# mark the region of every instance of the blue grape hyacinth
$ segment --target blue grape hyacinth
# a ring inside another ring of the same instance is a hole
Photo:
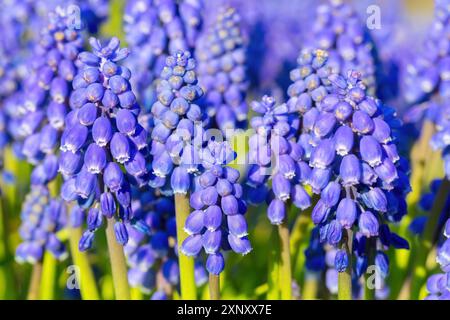
[[[82,65],[78,73],[72,81],[73,91],[70,98],[71,111],[66,115],[66,128],[61,139],[61,153],[59,161],[59,170],[66,180],[61,188],[61,196],[67,201],[76,200],[82,208],[88,210],[87,219],[88,228],[80,241],[80,250],[87,250],[92,244],[93,233],[102,225],[103,218],[117,219],[114,226],[117,242],[123,245],[129,240],[126,225],[133,217],[131,205],[131,186],[145,186],[149,178],[146,165],[148,156],[147,133],[137,120],[140,109],[129,83],[131,74],[128,68],[121,66],[120,62],[128,56],[129,51],[125,48],[120,48],[120,41],[115,37],[105,44],[92,37],[90,43],[94,52],[85,51],[79,54],[78,59]]]
[[[376,89],[376,61],[374,53],[374,44],[358,15],[351,5],[341,0],[330,0],[326,3],[319,6],[318,5],[310,39],[306,44],[306,48],[314,49],[318,48],[328,51],[329,55],[329,64],[332,68],[334,73],[340,73],[344,74],[349,70],[356,70],[362,74],[362,80],[371,94],[374,94]]]
[[[202,0],[184,0],[180,1],[170,0],[161,1],[157,0],[133,0],[126,3],[124,15],[124,27],[127,41],[133,53],[127,61],[127,65],[133,73],[132,85],[137,94],[138,98],[144,109],[150,109],[156,98],[155,86],[161,72],[165,65],[165,60],[169,55],[174,54],[178,51],[188,51],[192,52],[202,25],[202,19],[201,10],[203,6]]]
[[[203,249],[208,256],[206,263],[206,268],[210,274],[218,275],[224,270],[225,261],[221,251],[230,249],[239,254],[246,255],[252,250],[248,236],[248,229],[245,215],[247,208],[242,198],[243,189],[238,180],[240,176],[239,171],[227,165],[234,159],[235,155],[228,142],[220,142],[210,141],[202,151],[201,157],[204,170],[197,180],[196,187],[190,198],[190,205],[193,210],[187,218],[184,229],[189,235],[182,244],[181,249],[182,253],[188,256],[197,256]]]
[[[152,173],[150,185],[155,188],[159,188],[167,192],[174,193],[186,194],[191,186],[191,174],[198,172],[199,159],[198,154],[203,142],[203,129],[206,119],[200,107],[196,104],[203,93],[197,82],[195,67],[195,61],[188,52],[180,51],[166,58],[166,65],[161,73],[161,78],[157,88],[158,101],[154,103],[151,110],[154,123],[154,127],[151,134]]]
[[[248,108],[245,99],[248,84],[246,72],[246,44],[240,28],[240,17],[236,10],[232,8],[226,7],[221,9],[217,16],[216,22],[199,38],[195,52],[196,57],[198,61],[198,68],[199,82],[205,92],[205,95],[202,101],[202,107],[209,117],[214,117],[216,126],[224,132],[228,129],[234,129],[242,125],[247,118]]]
[[[65,117],[68,111],[68,103],[71,92],[70,82],[74,79],[77,71],[76,58],[82,47],[83,43],[80,30],[74,29],[69,18],[61,11],[54,11],[49,16],[48,25],[43,30],[33,55],[29,57],[28,65],[31,70],[30,76],[24,79],[19,105],[10,104],[10,108],[15,107],[18,118],[18,122],[16,130],[19,140],[23,140],[21,153],[26,157],[27,161],[35,165],[31,178],[31,184],[46,184],[57,176],[58,160],[56,151],[59,146],[60,138],[65,125]]]
[[[68,254],[64,244],[57,236],[57,232],[61,230],[66,224],[67,217],[64,202],[60,200],[51,199],[48,189],[44,186],[35,186],[31,192],[26,197],[22,206],[21,217],[22,223],[20,227],[19,232],[22,242],[16,249],[16,260],[20,263],[26,262],[32,264],[42,261],[43,256],[45,251],[49,251],[57,260],[64,260]]]
[[[305,151],[300,143],[296,141],[296,137],[299,125],[299,119],[294,113],[289,111],[287,104],[276,105],[275,100],[269,96],[264,96],[261,102],[253,102],[251,106],[254,111],[260,115],[251,118],[251,125],[255,132],[249,139],[249,154],[248,159],[251,166],[248,172],[247,180],[249,201],[256,203],[263,202],[268,189],[267,184],[270,178],[272,184],[271,187],[270,202],[267,212],[268,218],[272,224],[278,225],[285,221],[287,214],[286,205],[288,201],[303,211],[311,205],[311,200],[303,185],[307,182],[309,171],[308,164],[304,161]]]
[[[448,0],[436,0],[434,18],[426,39],[420,52],[408,61],[403,71],[402,78],[402,93],[407,103],[414,104],[428,100],[432,96],[444,98],[448,97],[450,93],[450,57],[446,48],[449,44],[448,35],[448,31],[450,20],[450,9]]]
[[[312,212],[312,219],[315,224],[320,226],[320,237],[323,242],[337,247],[343,238],[344,230],[353,230],[356,238],[355,243],[362,243],[373,237],[382,247],[409,248],[408,242],[389,230],[389,222],[398,222],[407,213],[405,197],[410,190],[407,174],[409,169],[406,163],[397,153],[395,135],[398,121],[392,109],[384,105],[378,100],[368,95],[366,87],[361,80],[361,75],[355,71],[349,71],[346,77],[334,74],[329,77],[332,84],[332,93],[328,94],[315,108],[306,113],[303,118],[303,140],[313,145],[309,159],[309,164],[312,169],[308,181],[314,193],[321,195]],[[343,271],[348,265],[349,261],[345,251],[339,249],[336,260],[336,270]],[[365,245],[361,245],[361,253],[365,251]],[[310,124],[304,125],[307,118]],[[380,256],[385,254],[380,251]]]
[[[177,256],[176,227],[174,201],[173,197],[168,197],[162,198],[157,195],[154,190],[148,188],[143,190],[133,190],[133,197],[132,206],[134,214],[133,223],[127,225],[129,237],[129,241],[124,247],[125,252],[129,266],[128,277],[131,286],[139,288],[142,292],[147,294],[152,293],[151,298],[160,300],[168,297],[173,290],[177,290],[179,283],[179,269]],[[196,283],[199,287],[206,282],[205,272],[202,265],[197,262],[195,271],[196,279]]]
[[[287,103],[290,112],[296,112],[302,115],[319,104],[322,100],[329,92],[331,84],[328,78],[332,71],[331,67],[328,64],[328,53],[323,50],[315,50],[303,49],[300,54],[297,60],[297,67],[290,72],[290,78],[292,82],[287,91],[289,98]]]
[[[426,298],[426,300],[450,300],[450,288],[449,284],[450,280],[450,219],[448,219],[445,224],[443,228],[443,234],[444,238],[442,242],[437,251],[436,261],[439,265],[441,269],[442,273],[439,273],[432,275],[428,278],[426,287],[429,294]]]

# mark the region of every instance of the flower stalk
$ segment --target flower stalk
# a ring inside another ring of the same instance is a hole
[[[114,227],[114,219],[107,219],[106,238],[107,236],[108,251],[110,256],[110,260],[113,279],[115,295],[116,300],[130,300],[130,290],[127,277],[127,270],[123,248],[116,240],[115,236]]]
[[[209,276],[209,286],[210,300],[220,300],[220,275],[215,275],[210,273]]]
[[[82,235],[82,229],[79,227],[71,227],[70,230],[70,235],[69,239],[70,243],[70,248],[72,256],[73,262],[79,269],[77,280],[80,290],[82,299],[87,300],[99,300],[100,298],[94,275],[88,259],[88,254],[84,252],[79,251],[78,246],[78,242]]]
[[[55,284],[56,276],[57,260],[50,251],[46,251],[43,258],[42,271],[41,283],[40,288],[40,300],[53,300],[55,296]]]
[[[180,253],[178,256],[179,261],[180,277],[180,282],[181,298],[184,300],[189,300],[196,299],[197,296],[196,289],[194,273],[194,257],[189,257]],[[179,249],[187,236],[183,229],[186,220],[190,212],[189,198],[188,198],[187,194],[175,194],[176,221],[177,231],[177,238]]]
[[[289,230],[286,220],[278,226],[278,230],[280,245],[280,269],[279,267],[280,276],[279,278],[280,282],[281,300],[292,300],[292,276],[290,251]]]
[[[38,300],[39,298],[41,281],[42,273],[42,262],[36,262],[33,266],[32,273],[30,281],[30,283],[28,291],[27,300]]]
[[[338,276],[338,300],[352,300],[352,260],[351,256],[352,252],[352,245],[353,233],[349,228],[343,232],[343,238],[341,244],[341,249],[345,251],[347,255],[349,263],[347,267],[344,272],[340,272]]]

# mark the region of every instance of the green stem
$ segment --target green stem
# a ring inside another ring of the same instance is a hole
[[[187,236],[186,232],[184,230],[185,222],[190,212],[189,197],[185,194],[175,194],[176,221],[177,231],[178,254],[180,274],[180,281],[181,299],[186,300],[193,300],[197,298],[197,292],[195,281],[195,272],[194,257],[188,257],[181,253],[181,245]]]
[[[268,263],[268,283],[267,300],[277,300],[280,298],[279,277],[280,274],[279,269],[279,264],[280,260],[279,256],[280,250],[280,242],[278,241],[278,237],[277,230],[272,229],[271,235],[269,241],[268,248],[269,246]]]
[[[305,281],[302,293],[302,296],[304,300],[314,300],[317,298],[318,288],[319,286],[320,274],[316,272],[305,271]]]
[[[215,275],[210,273],[209,276],[209,286],[210,300],[220,300],[220,277],[219,275]]]
[[[100,298],[94,275],[88,258],[88,253],[79,251],[78,246],[78,242],[82,235],[82,231],[80,227],[75,228],[70,228],[70,235],[69,239],[72,258],[73,262],[79,269],[79,273],[76,274],[80,277],[77,280],[81,294],[82,299],[87,300],[99,300]]]
[[[53,255],[47,250],[44,254],[42,272],[41,284],[40,289],[40,300],[53,300],[55,295],[55,289],[56,271],[57,261]]]
[[[27,300],[38,300],[39,298],[40,289],[42,272],[42,262],[38,261],[40,262],[36,262],[33,266],[32,273],[30,281],[30,283],[28,291]]]
[[[338,278],[338,300],[352,300],[352,276],[351,278],[352,271],[352,246],[353,232],[349,229],[344,230],[343,238],[341,244],[341,249],[346,251],[348,258],[349,264],[345,271],[339,273]]]
[[[143,294],[139,288],[131,288],[131,300],[143,300],[144,298]]]
[[[111,268],[114,286],[115,296],[116,300],[130,300],[130,291],[127,276],[127,270],[123,248],[116,240],[115,236],[114,227],[114,219],[107,219],[106,238],[107,237],[108,250],[110,258]]]
[[[292,300],[292,277],[290,251],[289,231],[286,220],[282,224],[278,225],[278,230],[280,245],[280,282],[281,300]]]
[[[431,251],[434,244],[440,215],[445,205],[447,197],[450,191],[450,181],[446,179],[443,179],[438,191],[424,230],[422,237],[416,252],[412,276],[411,287],[411,299],[415,300],[419,298],[420,291],[424,283],[427,276],[427,271],[425,266],[428,255]]]

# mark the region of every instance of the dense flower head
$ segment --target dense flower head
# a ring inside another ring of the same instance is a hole
[[[103,215],[107,218],[115,217],[117,208],[119,221],[115,222],[116,240],[123,245],[127,242],[128,236],[125,224],[133,217],[131,205],[131,186],[143,186],[147,184],[149,177],[146,158],[149,154],[147,147],[147,131],[136,121],[140,109],[129,83],[131,74],[128,68],[121,66],[120,62],[128,56],[128,50],[120,47],[120,41],[115,37],[105,44],[91,37],[90,42],[93,52],[86,51],[79,54],[78,59],[82,65],[72,82],[73,91],[70,97],[70,105],[72,109],[66,116],[66,127],[61,139],[61,154],[59,160],[59,170],[66,179],[61,190],[61,196],[67,201],[77,200],[82,209],[89,209],[87,216],[88,229],[80,241],[80,249],[89,249],[84,240],[93,238],[93,232],[102,225]]]
[[[450,6],[448,0],[440,0],[436,1],[434,17],[431,28],[421,51],[417,54],[407,63],[402,76],[402,86],[404,99],[412,105],[405,115],[405,122],[421,125],[424,119],[434,124],[437,132],[430,142],[431,146],[435,149],[442,151],[445,173],[450,178],[450,115],[450,108],[447,102],[450,92],[450,58],[447,47],[449,46]]]
[[[328,53],[322,49],[315,50],[303,49],[297,59],[297,67],[290,72],[290,78],[292,82],[287,91],[289,98],[287,104],[291,112],[297,112],[301,114],[304,114],[321,102],[328,92],[331,84],[328,78],[332,71],[331,67],[328,64]]]
[[[428,278],[426,287],[429,294],[426,298],[428,300],[450,300],[450,288],[449,284],[450,278],[450,219],[448,219],[443,226],[443,239],[437,251],[436,261],[439,265],[441,269],[442,273],[439,273],[432,275]]]
[[[306,182],[310,171],[305,159],[305,149],[295,140],[299,126],[299,117],[288,109],[287,104],[277,105],[273,97],[264,96],[260,102],[254,101],[250,107],[259,115],[251,118],[251,125],[256,133],[249,138],[249,152],[248,159],[250,166],[247,179],[249,202],[258,203],[265,200],[268,188],[267,183],[271,180],[271,192],[267,198],[270,202],[267,212],[268,217],[272,224],[280,224],[285,220],[287,213],[286,204],[288,200],[301,210],[308,208],[311,204],[310,198],[303,186]]]
[[[197,256],[203,248],[207,256],[206,268],[209,273],[217,275],[224,271],[225,262],[221,250],[232,250],[237,253],[244,255],[248,254],[252,249],[248,236],[248,230],[245,215],[247,208],[242,198],[242,187],[238,181],[240,176],[239,171],[227,165],[235,156],[233,151],[227,142],[220,142],[210,141],[202,151],[202,161],[203,173],[197,177],[194,191],[190,197],[190,205],[193,210],[187,218],[184,229],[189,235],[183,242],[181,248],[182,253],[188,256]]]
[[[202,130],[206,119],[200,108],[196,103],[203,93],[197,82],[195,67],[195,61],[188,52],[180,51],[167,57],[166,64],[161,73],[160,80],[157,87],[157,95],[158,99],[151,108],[154,124],[151,136],[151,153],[153,157],[152,166],[152,177],[149,184],[153,187],[165,190],[171,189],[173,193],[185,194],[191,186],[190,174],[198,172],[198,154],[203,141]]]
[[[55,153],[59,145],[59,140],[65,124],[65,116],[68,111],[68,102],[71,91],[70,84],[74,77],[77,69],[75,60],[82,47],[83,43],[79,30],[73,28],[69,19],[62,10],[49,13],[48,23],[41,33],[39,40],[34,50],[34,54],[29,57],[27,64],[31,71],[30,75],[23,80],[21,93],[16,97],[12,97],[6,106],[12,118],[10,131],[15,138],[23,142],[21,152],[29,162],[35,165],[31,180],[31,184],[46,184],[57,176],[57,157]]]
[[[301,140],[306,145],[312,146],[309,161],[311,171],[308,182],[314,193],[321,195],[312,212],[312,221],[320,227],[320,236],[323,242],[336,246],[340,243],[345,228],[355,230],[355,239],[364,244],[367,238],[376,238],[386,247],[391,246],[399,248],[409,247],[406,241],[390,231],[387,222],[398,222],[406,213],[406,205],[405,196],[410,190],[407,174],[409,169],[404,160],[397,154],[395,134],[398,123],[393,110],[367,94],[366,86],[362,83],[359,72],[349,71],[346,77],[334,74],[329,77],[332,84],[332,91],[316,107],[304,113]],[[346,261],[343,256],[337,262]],[[346,270],[337,266],[337,270]]]
[[[449,37],[450,9],[448,0],[437,0],[435,3],[435,12],[433,21],[422,49],[419,54],[415,55],[413,59],[407,63],[402,76],[402,84],[403,96],[408,103],[417,103],[426,100],[432,95],[438,94],[443,100],[450,95],[450,78],[449,74],[450,60],[447,47],[450,43]]]
[[[174,54],[178,51],[192,51],[201,28],[202,24],[201,10],[203,6],[202,0],[184,0],[180,1],[170,0],[133,0],[126,3],[124,17],[126,39],[133,53],[127,63],[133,74],[132,88],[137,92],[138,98],[145,109],[149,109],[156,99],[155,88],[155,82],[165,65],[165,60],[168,55]]]
[[[22,242],[16,249],[16,260],[21,263],[25,262],[33,264],[41,261],[45,251],[49,251],[57,260],[64,260],[67,256],[67,251],[62,241],[58,239],[57,234],[66,224],[67,217],[64,202],[60,200],[52,199],[47,188],[43,186],[36,186],[26,197],[22,206],[21,217],[22,223],[20,227],[19,232]]]
[[[364,25],[351,5],[341,0],[330,0],[322,5],[318,6],[316,13],[316,18],[313,25],[311,36],[305,47],[309,48],[319,48],[328,51],[329,55],[329,65],[332,67],[333,73],[340,73],[344,74],[349,70],[358,70],[362,75],[362,80],[367,87],[370,93],[374,94],[376,83],[376,65],[374,55],[374,43],[372,42]]]
[[[243,124],[247,118],[248,107],[245,101],[245,97],[248,84],[246,72],[246,45],[240,27],[240,16],[234,8],[229,7],[225,7],[218,13],[216,21],[199,39],[195,52],[198,63],[199,82],[205,92],[205,95],[202,102],[202,107],[209,117],[215,117],[215,125],[224,132],[228,129],[233,129]]]
[[[131,286],[138,287],[143,293],[147,293],[153,292],[152,299],[163,299],[157,293],[162,291],[167,293],[176,289],[179,284],[179,271],[177,255],[176,229],[174,199],[171,197],[162,198],[157,195],[153,189],[147,188],[143,190],[134,189],[132,205],[134,216],[132,224],[128,224],[127,228],[129,236],[129,241],[124,247],[125,252],[129,266],[128,277]],[[201,264],[196,263],[196,282],[199,287],[206,281],[205,272]]]
[[[267,211],[267,216],[272,224],[280,224],[285,220],[287,212],[286,203],[289,199],[299,209],[303,210],[311,206],[311,200],[303,185],[306,181],[309,169],[304,159],[305,151],[295,139],[299,124],[298,118],[294,113],[290,112],[286,104],[277,105],[273,97],[264,96],[261,102],[253,102],[251,106],[254,111],[260,115],[251,118],[251,124],[256,134],[250,137],[248,160],[251,166],[248,172],[247,183],[250,188],[248,192],[249,201],[257,203],[263,201],[267,188],[267,183],[270,179],[272,183],[271,192],[268,199],[270,202]]]

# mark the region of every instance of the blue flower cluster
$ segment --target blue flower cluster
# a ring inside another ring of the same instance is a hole
[[[321,5],[317,8],[316,17],[312,28],[311,39],[307,42],[306,47],[312,49],[318,48],[328,51],[329,55],[329,64],[335,73],[345,74],[349,70],[355,70],[361,73],[363,82],[367,87],[371,94],[375,94],[376,84],[376,62],[374,52],[374,45],[357,14],[350,4],[346,3],[342,0],[330,0],[328,3]]]
[[[450,104],[446,103],[440,107],[436,121],[436,127],[437,133],[432,137],[431,144],[433,148],[438,149],[442,151],[442,157],[444,164],[444,168],[447,178],[450,179]]]
[[[190,235],[183,242],[181,248],[182,253],[188,256],[197,256],[203,248],[208,255],[206,267],[210,274],[218,275],[224,270],[225,262],[221,250],[232,250],[243,255],[248,254],[252,249],[247,236],[248,232],[247,223],[244,215],[247,210],[246,203],[242,200],[243,190],[238,181],[240,176],[239,171],[227,165],[234,159],[235,155],[229,144],[225,142],[210,141],[202,151],[201,158],[204,171],[196,180],[196,187],[190,198],[190,206],[194,209],[187,218],[184,229]]]
[[[438,249],[437,253],[436,262],[441,266],[442,273],[435,274],[431,276],[427,281],[427,289],[430,294],[425,298],[428,300],[450,300],[450,235],[450,219],[448,219],[445,224],[443,232],[444,239],[443,242]]]
[[[151,111],[154,118],[154,127],[151,135],[152,172],[150,184],[153,188],[159,188],[163,190],[170,190],[174,193],[186,194],[192,184],[190,174],[198,172],[199,159],[198,154],[203,142],[202,129],[206,120],[202,111],[196,103],[203,93],[197,82],[197,78],[195,70],[196,64],[189,52],[180,51],[166,58],[166,65],[161,72],[160,81],[157,87],[157,100],[153,105]]]
[[[128,235],[125,224],[129,222],[133,215],[131,205],[131,185],[142,186],[148,183],[149,176],[146,165],[146,157],[149,153],[147,147],[147,131],[136,121],[140,110],[129,82],[131,75],[129,69],[118,64],[128,56],[129,51],[125,48],[120,48],[120,41],[115,37],[103,46],[96,38],[91,38],[90,43],[94,52],[85,51],[79,54],[78,59],[81,64],[78,74],[73,78],[72,85],[74,90],[70,97],[70,105],[72,109],[66,116],[66,127],[61,139],[61,153],[59,161],[59,170],[66,180],[61,188],[61,196],[67,201],[77,200],[82,209],[89,209],[87,217],[88,230],[84,233],[79,245],[81,250],[86,250],[91,246],[95,230],[102,226],[103,216],[109,219],[115,217],[117,209],[119,221],[115,223],[116,240],[122,245],[128,242]]]
[[[314,50],[304,49],[301,52],[297,60],[297,67],[290,72],[290,78],[292,82],[287,91],[289,99],[287,103],[290,112],[297,112],[307,118],[306,113],[311,109],[321,102],[324,97],[328,94],[331,84],[328,78],[332,72],[331,67],[327,65],[328,59],[328,53],[323,50]]]
[[[83,44],[80,31],[72,28],[69,18],[59,11],[50,13],[47,27],[43,30],[33,56],[30,56],[28,63],[31,70],[31,75],[24,79],[22,94],[20,98],[21,104],[9,106],[15,109],[15,117],[18,118],[17,127],[13,129],[13,135],[17,133],[19,140],[23,140],[22,152],[29,162],[36,165],[32,173],[31,184],[46,184],[57,176],[58,160],[55,152],[59,145],[59,139],[65,123],[65,117],[68,108],[67,103],[71,92],[70,83],[75,76],[77,68],[75,60]]]
[[[354,247],[355,253],[361,260],[360,274],[364,273],[367,263],[367,256],[365,252],[365,243],[368,238],[379,239],[381,245],[385,247],[408,248],[407,242],[394,233],[389,231],[388,222],[398,222],[406,213],[406,205],[405,196],[410,190],[407,174],[408,168],[396,151],[395,137],[396,117],[392,109],[381,104],[381,102],[369,96],[358,72],[349,71],[346,77],[334,74],[329,77],[332,84],[332,91],[314,108],[305,113],[303,121],[304,140],[313,145],[309,161],[312,168],[308,182],[314,192],[321,195],[312,212],[313,222],[320,226],[320,240],[336,247],[341,242],[345,228],[355,231]],[[341,272],[346,269],[349,261],[344,250],[339,250],[336,256],[336,269]]]
[[[154,191],[147,188],[146,190],[135,190],[137,194],[133,194],[132,206],[134,214],[134,223],[127,225],[129,237],[129,241],[124,247],[129,266],[128,277],[131,286],[137,287],[144,293],[148,294],[152,292],[151,299],[167,299],[167,296],[174,290],[176,290],[179,283],[179,271],[176,247],[176,232],[175,211],[173,198],[163,198],[157,197]],[[196,263],[196,282],[199,287],[208,279],[201,264]]]
[[[224,132],[228,129],[234,129],[244,123],[247,118],[248,108],[245,99],[248,84],[246,72],[246,45],[240,29],[240,17],[235,9],[227,7],[222,9],[219,13],[214,26],[199,39],[195,52],[198,63],[199,82],[206,93],[202,102],[202,106],[209,117],[215,117],[216,126]]]
[[[412,104],[428,100],[430,96],[437,93],[440,97],[444,99],[450,95],[450,57],[447,49],[450,44],[448,37],[450,18],[450,8],[448,0],[435,0],[435,10],[434,19],[431,28],[427,34],[427,38],[423,46],[421,53],[417,55],[408,63],[404,69],[402,88],[404,97],[407,102]]]
[[[127,41],[134,54],[127,62],[127,66],[131,69],[133,76],[132,85],[143,108],[149,109],[156,99],[156,95],[153,82],[157,79],[165,64],[166,57],[179,51],[192,51],[201,28],[202,24],[201,10],[203,5],[201,0],[184,0],[180,1],[170,0],[133,0],[127,2],[124,15],[125,31]]]
[[[269,196],[270,202],[267,212],[268,218],[272,224],[278,225],[285,221],[287,214],[286,204],[288,200],[301,210],[308,208],[312,203],[302,184],[306,184],[310,169],[304,160],[305,150],[295,139],[299,126],[299,119],[294,113],[290,112],[287,104],[276,105],[275,101],[272,97],[264,96],[261,102],[252,102],[252,110],[261,115],[251,118],[251,125],[256,133],[249,138],[249,151],[248,160],[251,165],[248,172],[247,183],[249,187],[248,192],[249,202],[258,203],[264,201],[267,188],[266,184],[270,177],[272,184],[272,192]]]
[[[19,233],[23,241],[16,249],[16,260],[20,263],[27,262],[33,264],[42,261],[44,251],[49,251],[57,260],[63,260],[68,256],[65,246],[57,237],[57,232],[61,230],[66,224],[67,217],[64,202],[59,200],[50,199],[50,195],[48,189],[44,186],[36,186],[26,197],[22,207],[21,217],[22,223],[19,230]]]

